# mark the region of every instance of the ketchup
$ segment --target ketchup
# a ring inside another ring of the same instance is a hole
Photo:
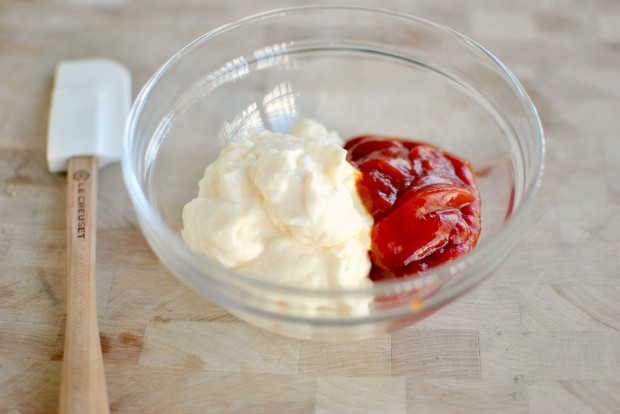
[[[369,276],[373,281],[415,274],[460,256],[473,249],[480,233],[480,196],[474,180],[473,171],[469,163],[434,146],[428,144],[378,136],[361,136],[349,140],[345,146],[348,161],[362,173],[356,186],[365,206],[374,219],[371,235],[372,243],[370,254],[372,268]]]

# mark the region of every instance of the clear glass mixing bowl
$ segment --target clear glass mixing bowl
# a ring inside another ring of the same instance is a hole
[[[281,334],[304,338],[333,340],[369,338],[410,325],[458,297],[488,276],[508,254],[526,223],[527,211],[541,177],[544,150],[542,129],[535,108],[521,85],[504,65],[474,41],[450,29],[419,18],[385,10],[338,6],[294,8],[263,13],[213,30],[188,45],[163,65],[144,87],[133,106],[127,126],[123,167],[124,178],[146,238],[162,262],[182,281],[246,321]],[[370,288],[354,290],[310,290],[271,284],[233,272],[187,248],[180,235],[182,207],[197,195],[197,184],[205,168],[228,142],[245,139],[263,128],[286,133],[299,118],[314,118],[345,138],[363,134],[382,134],[429,142],[470,161],[476,171],[482,202],[482,234],[473,253],[415,277],[377,283]],[[343,311],[343,304],[369,310],[352,314]]]

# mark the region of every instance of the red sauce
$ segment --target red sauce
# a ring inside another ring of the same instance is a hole
[[[371,234],[372,244],[370,255],[373,265],[369,276],[373,281],[418,273],[467,253],[475,247],[480,231],[480,198],[474,179],[473,171],[469,163],[434,146],[427,144],[378,136],[361,136],[349,140],[345,146],[348,161],[360,171],[362,176],[358,183],[358,191],[366,207],[375,220]]]

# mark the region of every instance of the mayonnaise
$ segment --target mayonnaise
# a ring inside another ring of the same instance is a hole
[[[347,161],[340,137],[314,121],[306,120],[298,123],[288,135],[265,131],[241,142],[232,143],[223,149],[217,160],[207,167],[204,176],[200,181],[198,197],[188,203],[183,210],[183,226],[182,235],[187,245],[230,269],[267,281],[284,285],[308,288],[353,288],[371,285],[368,275],[371,264],[368,256],[372,218],[363,205],[356,189],[357,172]]]

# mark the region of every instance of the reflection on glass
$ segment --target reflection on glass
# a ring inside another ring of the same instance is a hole
[[[299,93],[293,92],[293,84],[289,81],[280,82],[261,98],[250,104],[235,116],[232,121],[225,123],[219,131],[218,137],[221,142],[229,143],[245,139],[267,128],[273,131],[281,133],[287,133],[299,117],[298,109],[299,105],[298,101]],[[249,72],[250,66],[255,66],[259,70],[281,65],[290,70],[286,44],[283,43],[264,47],[253,52],[253,59],[249,59],[250,63],[242,57],[230,61],[208,77],[212,82],[210,86],[238,80]]]
[[[225,122],[220,130],[218,134],[218,140],[225,143],[238,142],[264,130],[265,128],[262,117],[259,112],[257,103],[252,103],[237,115],[232,122]]]
[[[271,128],[274,132],[285,133],[291,129],[298,117],[298,106],[296,102],[296,98],[298,94],[293,92],[292,83],[287,81],[279,84],[263,97],[263,108],[266,118],[269,122]]]
[[[217,87],[226,83],[235,81],[244,77],[249,74],[250,70],[247,60],[242,55],[229,61],[212,73],[198,79],[174,104],[171,113],[182,113],[194,104],[198,100],[203,98]]]
[[[276,64],[281,65],[288,65],[289,61],[289,57],[287,53],[287,47],[286,43],[281,43],[273,45],[264,47],[257,50],[253,53],[257,65],[257,69],[269,68]]]
[[[249,68],[248,63],[244,57],[240,56],[231,60],[227,62],[220,68],[208,76],[207,81],[215,82],[216,85],[221,84],[239,79],[249,74]]]

